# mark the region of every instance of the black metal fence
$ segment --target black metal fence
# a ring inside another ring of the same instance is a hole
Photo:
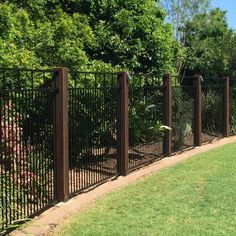
[[[0,69],[0,197],[0,234],[5,230],[34,215],[59,201],[66,201],[70,197],[82,191],[118,175],[126,175],[131,171],[151,162],[172,154],[177,151],[199,145],[203,142],[211,141],[217,137],[227,137],[230,133],[235,134],[236,94],[234,85],[229,90],[229,79],[220,80],[219,84],[202,83],[200,76],[181,78],[173,78],[169,75],[164,77],[158,76],[150,76],[130,75],[126,73],[91,73],[79,72],[68,81],[68,75],[66,67],[53,70],[34,70]]]
[[[20,220],[24,220],[42,210],[55,202],[54,179],[54,114],[53,99],[55,91],[46,85],[46,80],[47,76],[51,77],[51,72],[48,71],[14,70],[1,69],[0,72],[1,79],[0,92],[0,213],[0,226],[3,230],[18,224]],[[35,80],[41,84],[37,89],[31,87]]]
[[[223,137],[223,120],[224,94],[224,83],[223,78],[222,80],[216,81],[215,80],[214,84],[210,84],[204,81],[203,83],[202,90],[202,142],[209,142]]]
[[[160,131],[160,129],[163,124],[163,107],[164,101],[162,77],[148,76],[144,76],[130,75],[129,78],[129,162],[128,166],[131,170],[148,163],[163,157],[163,132]]]
[[[172,87],[172,118],[173,116],[172,131],[173,136],[172,143],[172,147],[174,152],[183,150],[194,146],[194,123],[195,109],[194,111],[195,91],[196,89],[194,85],[190,86],[183,85],[182,87],[180,84]],[[188,78],[191,79],[193,78]]]
[[[72,84],[70,85],[68,93],[69,97],[69,176],[70,194],[74,194],[78,192],[101,182],[113,176],[117,175],[117,95],[118,91],[117,84],[117,74],[107,73],[79,73]]]

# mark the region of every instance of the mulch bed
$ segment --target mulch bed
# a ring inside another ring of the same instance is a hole
[[[93,154],[83,155],[83,158],[80,158],[70,165],[69,181],[70,185],[70,193],[78,192],[117,175],[117,154],[115,149],[113,149],[107,154],[100,152],[100,154]],[[159,159],[163,158],[163,145],[162,140],[156,143],[144,144],[137,146],[133,147],[129,147],[129,169],[134,170]],[[192,132],[186,139],[182,145],[177,147],[173,147],[173,153],[180,152],[194,147],[194,137]],[[202,133],[202,143],[212,142],[220,138],[209,134]]]

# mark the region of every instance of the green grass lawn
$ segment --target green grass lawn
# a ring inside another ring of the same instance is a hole
[[[161,171],[156,174],[137,183],[123,188],[110,194],[96,202],[95,206],[85,210],[61,227],[56,235],[89,235],[93,236],[100,235],[176,235],[236,235],[236,143],[226,145],[195,157],[173,167]]]

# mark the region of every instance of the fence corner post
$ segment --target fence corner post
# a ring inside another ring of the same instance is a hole
[[[202,126],[202,110],[201,103],[202,103],[201,99],[201,95],[202,85],[201,86],[202,81],[202,77],[199,75],[198,75],[193,79],[195,79],[194,83],[195,87],[195,91],[194,112],[194,145],[197,146],[201,146],[201,142]]]
[[[55,186],[57,200],[65,202],[69,199],[69,174],[68,141],[68,69],[64,67],[60,67],[62,68],[57,68],[53,69],[53,84],[58,90],[55,99],[55,141],[55,159],[56,167],[55,165],[56,173],[55,180],[56,188]]]
[[[229,77],[223,77],[224,83],[224,88],[223,105],[223,136],[225,137],[229,137],[230,129],[230,120],[229,116],[230,104],[229,84]]]
[[[171,76],[170,74],[166,74],[163,78],[164,94],[164,118],[163,116],[164,125],[168,126],[168,127],[172,128],[172,89]],[[172,153],[172,130],[166,130],[165,133],[163,141],[163,154],[167,156],[170,156]]]
[[[120,174],[124,176],[128,175],[129,171],[128,166],[129,159],[128,152],[129,145],[128,122],[129,117],[128,110],[128,74],[125,72],[119,72],[117,78],[117,82],[119,90],[118,101],[118,163],[117,167]]]

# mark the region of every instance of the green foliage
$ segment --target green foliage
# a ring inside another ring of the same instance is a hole
[[[91,56],[104,61],[113,65],[119,65],[123,68],[127,68],[131,71],[146,73],[151,72],[162,72],[173,69],[172,61],[174,54],[173,47],[174,41],[172,37],[172,30],[169,24],[164,23],[164,19],[165,15],[163,9],[157,6],[154,1],[150,0],[144,1],[120,1],[116,3],[112,2],[105,4],[104,1],[91,5],[89,10],[91,15],[90,20],[97,39],[97,45],[91,53]]]
[[[211,2],[210,0],[159,0],[168,13],[167,17],[173,25],[175,38],[182,46],[182,50],[180,50],[180,56],[176,57],[176,70],[178,75],[185,75],[201,74],[205,77],[212,77],[216,78],[224,75],[235,76],[236,46],[235,33],[228,26],[225,12],[219,9],[215,9],[210,6]]]
[[[187,23],[193,19],[196,15],[204,13],[208,9],[210,4],[210,0],[158,0],[165,8],[168,13],[168,18],[173,24],[174,28],[174,32],[175,38],[181,42],[184,46],[185,39],[184,41],[185,36],[185,32],[181,31],[186,25]]]
[[[129,142],[130,146],[134,146],[142,144],[156,143],[160,141],[163,136],[166,129],[170,128],[162,125],[162,115],[163,117],[162,103],[161,103],[163,95],[162,90],[156,87],[150,88],[145,90],[145,85],[143,86],[136,87],[134,88],[130,88],[130,92],[129,123]]]
[[[230,52],[233,47],[232,41],[233,33],[228,27],[225,13],[219,9],[213,9],[208,13],[196,15],[192,20],[187,23],[184,29],[186,33],[186,39],[185,45],[187,49],[187,55],[185,65],[185,71],[187,75],[191,74],[198,73],[208,77],[218,78],[223,76],[229,70],[230,62]]]
[[[173,39],[171,25],[164,22],[165,14],[163,9],[152,0],[109,1],[105,0],[101,1],[63,0],[65,1],[49,0],[26,1],[24,0],[10,0],[0,3],[0,66],[11,67],[31,67],[29,68],[41,67],[45,68],[50,67],[67,66],[70,70],[72,77],[76,77],[78,71],[93,70],[104,70],[114,71],[118,69],[128,69],[135,72],[148,73],[153,72],[162,73],[166,71],[174,71],[174,56],[179,52],[179,47]]]

